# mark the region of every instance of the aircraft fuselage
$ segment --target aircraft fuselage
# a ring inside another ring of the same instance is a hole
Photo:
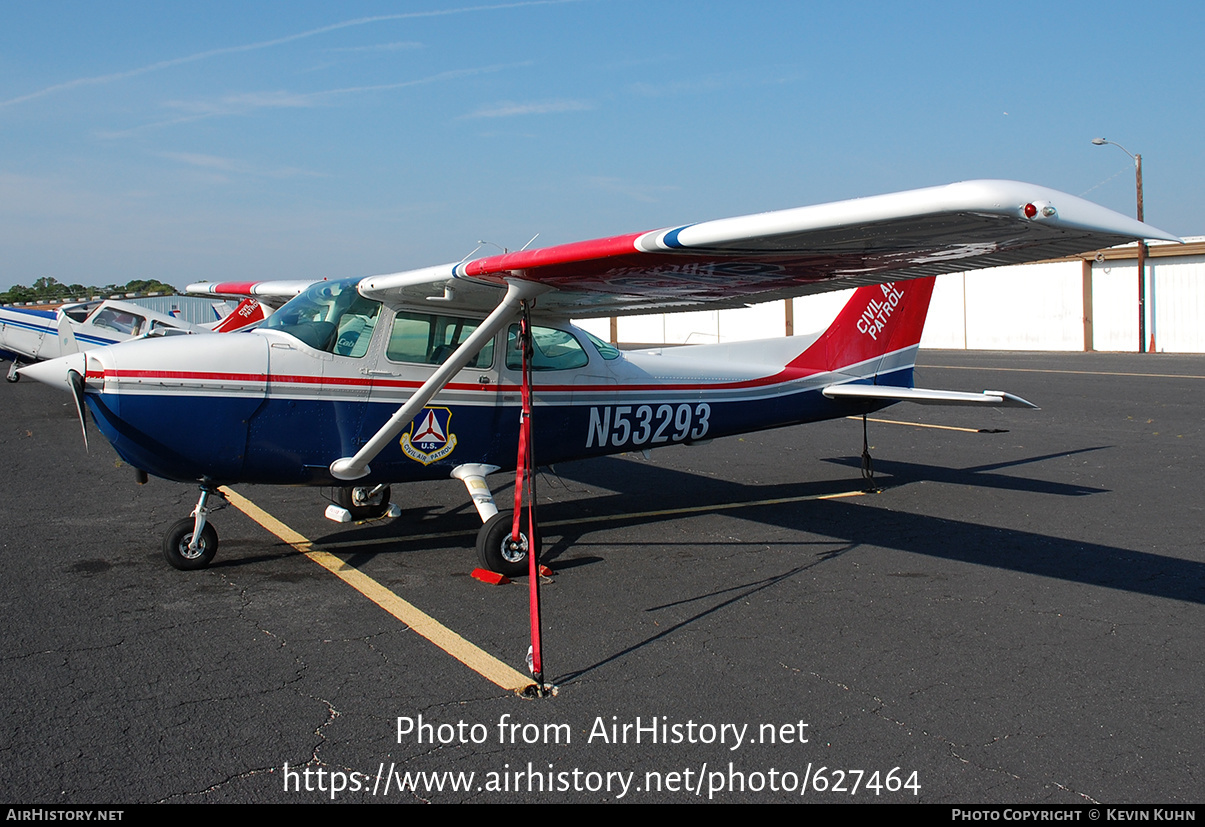
[[[358,296],[285,308],[260,329],[226,336],[130,343],[86,354],[86,400],[100,428],[127,462],[152,474],[173,480],[308,485],[340,485],[329,469],[333,459],[353,455],[480,322],[479,318],[431,312],[430,307],[386,307]],[[876,380],[878,384],[910,386],[916,343],[832,371],[806,359],[819,336],[621,352],[565,321],[534,321],[534,451],[539,464],[701,441],[739,433],[849,415],[883,407],[887,401],[829,400],[821,392],[829,384]],[[521,369],[515,324],[509,324],[441,390],[371,464],[371,472],[355,484],[447,478],[453,468],[470,462],[514,468],[519,424]]]

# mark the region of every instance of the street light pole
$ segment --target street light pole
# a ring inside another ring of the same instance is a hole
[[[1137,252],[1138,281],[1138,353],[1146,353],[1145,332],[1146,275],[1145,263],[1147,250],[1145,240],[1139,238]],[[1135,161],[1136,174],[1137,218],[1140,222],[1144,222],[1144,210],[1141,154],[1134,155],[1119,144],[1102,138],[1093,138],[1092,143],[1099,146],[1109,144],[1118,147]]]

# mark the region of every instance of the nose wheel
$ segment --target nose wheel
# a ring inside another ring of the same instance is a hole
[[[167,563],[179,570],[188,571],[206,568],[210,564],[217,552],[219,543],[217,532],[206,520],[210,514],[229,505],[220,489],[203,484],[197,506],[190,517],[182,519],[173,524],[164,538],[162,550]],[[210,505],[211,496],[216,496],[221,502],[216,505]]]
[[[164,538],[163,545],[163,554],[168,563],[178,570],[198,570],[208,566],[216,554],[219,543],[217,533],[213,526],[207,523],[202,530],[198,541],[194,543],[193,539],[196,535],[194,518],[190,517],[181,519],[173,525]]]

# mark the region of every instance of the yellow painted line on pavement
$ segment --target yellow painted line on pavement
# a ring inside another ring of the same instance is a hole
[[[460,636],[337,556],[317,548],[311,541],[236,492],[223,488],[230,503],[275,536],[339,578],[406,625],[412,630],[501,688],[518,691],[531,684],[532,680]]]

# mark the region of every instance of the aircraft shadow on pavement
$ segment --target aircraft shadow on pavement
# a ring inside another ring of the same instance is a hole
[[[621,658],[725,608],[865,545],[1194,603],[1205,603],[1205,564],[1136,550],[1077,541],[1028,531],[985,526],[976,523],[902,512],[876,506],[873,499],[812,499],[794,503],[763,504],[758,501],[849,491],[861,480],[777,485],[751,485],[655,466],[642,467],[640,474],[598,466],[598,462],[623,463],[610,459],[563,468],[560,474],[585,483],[610,486],[621,493],[592,501],[593,511],[614,513],[614,519],[576,532],[571,524],[556,530],[564,535],[552,553],[572,548],[587,534],[622,525],[665,519],[661,517],[622,516],[637,501],[642,512],[671,508],[685,501],[701,504],[746,501],[751,505],[728,509],[742,519],[823,536],[822,549],[788,570],[646,609],[652,611],[702,602],[700,610],[601,660],[557,677],[562,685]],[[1066,455],[1062,453],[970,469],[948,469],[901,462],[876,463],[876,469],[889,471],[890,479],[875,479],[889,490],[921,479],[964,486],[985,485],[989,487],[1061,496],[1081,496],[1108,490],[1016,478],[984,472]],[[836,464],[860,468],[860,457],[829,459]],[[541,508],[542,520],[552,515],[553,508]],[[733,541],[725,539],[723,546],[730,551]],[[705,550],[707,540],[692,545]],[[648,545],[667,545],[654,540]],[[752,544],[764,548],[764,541]]]
[[[588,483],[610,486],[620,494],[590,500],[590,511],[616,514],[615,520],[589,524],[576,531],[571,520],[556,529],[564,538],[554,549],[571,548],[583,535],[634,522],[654,522],[665,517],[622,516],[638,501],[640,513],[689,505],[751,503],[729,511],[743,519],[827,537],[850,548],[866,545],[1176,600],[1205,604],[1205,563],[1152,553],[1021,530],[893,510],[877,506],[874,498],[808,500],[796,503],[758,504],[766,500],[854,490],[861,481],[751,485],[652,465],[642,466],[639,474],[597,466],[624,463],[615,459],[603,459],[561,468],[561,476]],[[933,480],[959,485],[979,485],[1061,496],[1082,496],[1107,490],[986,474],[981,471],[1043,460],[1044,456],[1009,463],[962,470],[893,462],[876,463],[876,469],[891,469],[890,479],[875,478],[889,498],[891,489],[916,480]],[[541,506],[541,522],[561,516],[559,509]],[[1051,520],[1061,521],[1066,513],[1052,505]],[[860,467],[859,457],[836,461]]]
[[[879,507],[871,497],[820,499],[862,488],[860,478],[755,485],[643,462],[635,470],[631,460],[609,457],[565,464],[541,476],[539,517],[546,539],[542,559],[561,572],[599,562],[608,548],[606,531],[633,525],[648,525],[718,509],[740,518],[803,533],[824,550],[801,566],[771,579],[774,583],[831,557],[834,542],[848,549],[871,546],[1176,600],[1205,604],[1205,563],[1018,529],[996,527]],[[958,470],[889,460],[876,463],[876,483],[890,498],[892,490],[919,481],[934,481],[962,487],[981,487],[1062,497],[1076,497],[1105,492],[1109,489],[1006,476],[992,471],[1097,449],[1089,448]],[[420,533],[404,518],[350,535],[344,531],[314,541],[338,541],[354,566],[380,555],[432,548],[432,540],[406,537],[404,533]],[[480,522],[471,508],[424,522],[425,530],[440,532],[450,545],[471,549]],[[510,505],[511,488],[500,485],[494,494],[501,507]],[[348,547],[348,540],[378,540],[392,536],[397,542]],[[610,491],[578,496],[573,483]],[[860,467],[859,457],[829,459],[829,463]],[[673,543],[624,539],[624,545],[664,546]],[[1060,521],[1065,513],[1052,503],[1051,520]],[[704,549],[713,541],[691,540],[692,548]],[[736,541],[727,539],[714,543],[730,550]],[[796,502],[765,502],[793,498]]]
[[[991,473],[995,471],[1093,451],[1104,450],[1106,445],[1064,451],[1012,461],[964,468],[953,468],[890,460],[874,459],[875,475],[887,474],[897,481],[913,482],[922,480],[968,487],[977,487],[1065,496],[1080,496],[1099,493],[1108,493],[1108,489]],[[857,468],[861,468],[861,459],[857,457],[826,458],[823,462]]]
[[[891,509],[892,492],[921,481],[945,483],[962,489],[983,488],[1049,496],[1052,527],[1064,525],[1065,512],[1057,499],[1105,493],[1110,489],[1009,476],[997,471],[1098,449],[1086,448],[961,469],[893,461],[876,461],[876,486],[887,501],[880,507],[874,497],[826,498],[866,487],[855,473],[844,478],[770,484],[749,484],[707,474],[611,457],[568,463],[541,474],[539,516],[546,540],[542,559],[561,573],[603,561],[619,543],[609,543],[608,531],[723,511],[741,519],[800,533],[786,542],[801,549],[796,566],[737,583],[731,582],[645,611],[697,606],[699,610],[598,661],[554,678],[557,683],[567,683],[754,595],[863,547],[882,548],[1126,592],[1205,604],[1205,563],[1120,547]],[[405,519],[366,527],[352,538],[345,530],[324,539],[340,542],[352,565],[361,565],[378,555],[432,549],[432,540],[397,535],[415,529]],[[456,508],[424,521],[423,525],[469,553],[480,522],[471,508]],[[703,536],[687,540],[703,556],[710,545],[726,553],[742,541],[726,538],[714,541]],[[653,536],[646,540],[622,539],[622,546],[662,548],[682,542]],[[500,474],[495,496],[501,507],[508,508],[514,491]],[[354,547],[347,540],[391,537],[395,542]],[[859,456],[826,459],[832,465],[860,468]],[[766,540],[750,541],[751,548],[764,549]]]

